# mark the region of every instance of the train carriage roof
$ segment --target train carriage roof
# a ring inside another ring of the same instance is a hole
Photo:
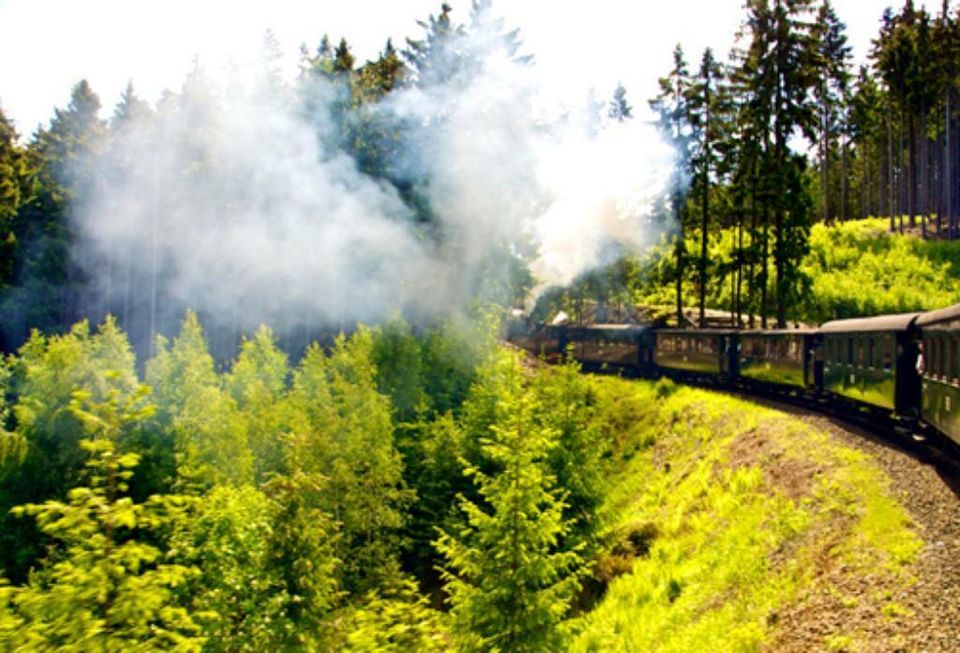
[[[715,336],[735,334],[738,331],[731,329],[710,328],[696,329],[689,329],[668,328],[664,329],[658,329],[657,334],[683,335],[696,336]]]
[[[812,328],[799,328],[797,329],[768,329],[742,330],[738,332],[741,337],[761,336],[765,337],[770,336],[777,337],[802,336],[816,334],[819,330]]]
[[[832,321],[824,323],[820,328],[820,333],[837,333],[899,331],[907,330],[922,313],[915,312],[902,314],[889,315],[867,318],[858,318]]]
[[[916,325],[922,327],[945,322],[960,322],[960,304],[922,314],[917,320]]]
[[[600,337],[613,341],[631,342],[651,331],[650,326],[639,324],[591,324],[589,325],[552,325],[547,327],[548,332],[565,333],[568,339],[575,342]]]

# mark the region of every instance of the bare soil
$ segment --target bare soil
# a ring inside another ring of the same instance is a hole
[[[772,617],[776,624],[770,651],[847,651],[960,652],[960,476],[957,465],[936,457],[908,453],[892,443],[826,417],[813,415],[779,405],[775,406],[825,432],[843,444],[868,453],[890,478],[892,491],[909,514],[925,545],[915,563],[907,570],[917,581],[907,589],[883,572],[851,574],[840,558],[832,554],[830,541],[817,541],[817,587],[792,607]],[[815,471],[795,463],[769,466],[767,472],[777,485],[793,493],[803,493]],[[740,447],[745,453],[751,444],[761,450],[774,446],[759,433],[753,443],[744,442]],[[856,642],[847,640],[854,633]]]

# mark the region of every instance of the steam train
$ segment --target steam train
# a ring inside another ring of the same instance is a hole
[[[567,352],[587,370],[605,370],[649,378],[667,376],[682,381],[728,387],[751,393],[801,400],[807,405],[839,407],[866,420],[885,420],[906,433],[934,432],[960,446],[960,304],[942,310],[830,321],[817,328],[780,330],[689,329],[626,325],[543,325],[529,328],[512,340],[524,348],[550,358]]]

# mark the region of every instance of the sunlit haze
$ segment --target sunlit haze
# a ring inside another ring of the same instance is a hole
[[[0,105],[24,138],[51,118],[54,107],[66,106],[72,84],[86,77],[103,102],[106,116],[131,78],[139,94],[153,103],[165,88],[177,90],[196,59],[211,73],[258,58],[266,29],[271,30],[284,51],[284,69],[291,78],[296,72],[301,44],[313,51],[325,32],[334,40],[346,37],[359,61],[375,57],[389,37],[401,48],[406,37],[418,38],[423,32],[416,22],[440,11],[440,0],[356,0],[342,3],[294,1],[250,2],[169,0],[160,4],[114,0],[0,0]],[[625,84],[631,104],[641,108],[656,91],[656,78],[669,68],[672,47],[680,41],[692,62],[707,45],[723,56],[729,51],[743,16],[742,0],[677,0],[653,3],[601,0],[585,3],[562,3],[543,0],[493,1],[494,12],[504,17],[507,26],[519,28],[527,53],[534,55],[547,91],[561,100],[579,102],[591,89],[606,99],[619,81]],[[865,58],[887,2],[880,0],[835,0],[835,9],[847,28],[857,61]],[[450,0],[455,20],[466,21],[470,6],[467,0]],[[939,11],[939,3],[927,3],[929,11]]]

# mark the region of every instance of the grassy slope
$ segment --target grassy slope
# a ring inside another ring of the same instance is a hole
[[[934,309],[960,302],[960,242],[928,241],[909,235],[890,234],[887,221],[880,218],[843,223],[829,228],[819,224],[811,230],[810,253],[804,258],[803,271],[811,281],[811,292],[804,302],[803,309],[809,321],[821,322],[834,316],[845,317]]]
[[[892,620],[903,612],[893,599],[912,582],[908,567],[922,545],[902,507],[892,498],[884,476],[863,454],[840,446],[807,425],[783,414],[711,392],[666,386],[658,386],[606,377],[594,380],[605,428],[623,453],[605,509],[619,542],[598,565],[599,575],[612,578],[605,596],[593,610],[580,618],[572,651],[737,651],[777,645],[781,616],[795,614],[824,594],[837,598],[841,606],[868,608]],[[867,643],[853,622],[848,628],[824,634],[817,648],[856,650]],[[868,578],[874,590],[867,597],[846,595],[847,580]]]
[[[891,234],[888,230],[889,222],[885,219],[865,219],[828,226],[817,224],[812,227],[809,240],[810,250],[801,265],[807,284],[800,301],[790,305],[790,318],[810,323],[820,323],[830,319],[934,309],[960,302],[960,242],[926,241],[912,235]],[[674,288],[672,276],[671,246],[663,245],[651,251],[646,267],[649,273],[642,278],[634,292],[634,298],[639,304],[673,306]],[[734,230],[726,229],[715,233],[710,242],[710,262],[728,265],[734,255]],[[730,281],[728,276],[720,283],[712,283],[708,288],[707,304],[709,308],[728,311],[732,303]],[[696,285],[690,280],[684,285],[685,305],[695,307],[697,300]],[[693,234],[687,251],[699,251]],[[768,291],[773,296],[772,274]]]

